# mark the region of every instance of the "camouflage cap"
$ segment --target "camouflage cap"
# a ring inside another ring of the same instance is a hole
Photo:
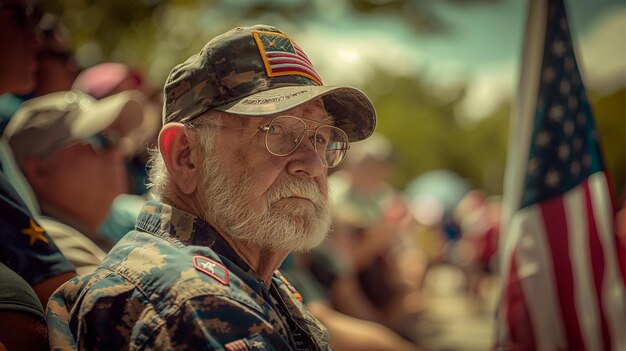
[[[26,101],[12,118],[5,129],[2,137],[6,139],[12,148],[16,160],[20,165],[28,156],[36,156],[43,157],[72,144],[106,130],[111,130],[116,132],[120,138],[120,148],[124,151],[132,150],[133,141],[127,138],[135,128],[140,125],[144,117],[141,105],[134,98],[133,92],[123,92],[101,100],[97,100],[86,94],[76,91],[67,91],[49,94]]]
[[[342,86],[325,86],[305,53],[296,43],[277,28],[265,25],[257,25],[250,27],[237,27],[209,41],[201,51],[173,69],[167,79],[164,89],[163,123],[188,121],[212,109],[250,117],[270,116],[290,109],[316,98],[322,98],[327,110],[335,119],[335,125],[345,131],[351,141],[363,140],[373,133],[376,123],[375,109],[369,98],[358,89]]]

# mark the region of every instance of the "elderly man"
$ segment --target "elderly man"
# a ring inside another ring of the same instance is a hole
[[[326,236],[330,223],[326,177],[328,168],[336,166],[342,161],[350,142],[367,138],[375,128],[375,112],[370,100],[354,88],[324,86],[306,55],[295,42],[275,27],[258,25],[234,29],[213,39],[196,55],[174,68],[165,85],[164,125],[160,133],[158,154],[154,155],[151,174],[154,195],[162,202],[148,202],[138,219],[137,230],[128,234],[116,245],[96,272],[69,282],[58,291],[48,305],[51,345],[63,349],[112,349],[315,350],[328,349],[327,330],[303,307],[300,296],[276,270],[290,251],[307,250],[319,244]]]

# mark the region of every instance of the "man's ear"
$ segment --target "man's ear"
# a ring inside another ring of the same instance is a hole
[[[161,130],[158,141],[159,148],[169,173],[170,177],[183,194],[190,194],[194,192],[198,185],[198,166],[196,163],[197,157],[197,151],[186,133],[184,125],[179,123],[167,123]]]

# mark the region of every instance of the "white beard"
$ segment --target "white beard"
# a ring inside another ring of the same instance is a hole
[[[247,170],[240,174],[228,176],[219,171],[219,162],[214,158],[205,162],[204,177],[204,189],[203,199],[206,205],[205,220],[223,230],[234,239],[264,249],[279,251],[307,251],[319,245],[328,234],[331,223],[331,214],[329,202],[321,193],[314,181],[293,177],[286,178],[282,183],[269,190],[266,201],[257,201],[251,196],[254,192],[251,172]],[[288,198],[294,196],[305,199]]]

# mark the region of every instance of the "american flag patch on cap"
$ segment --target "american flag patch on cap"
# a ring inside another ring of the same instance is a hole
[[[254,31],[253,35],[263,59],[268,77],[288,75],[299,75],[307,77],[313,80],[320,85],[323,85],[320,77],[316,72],[313,65],[304,52],[297,44],[284,34],[271,32]]]

